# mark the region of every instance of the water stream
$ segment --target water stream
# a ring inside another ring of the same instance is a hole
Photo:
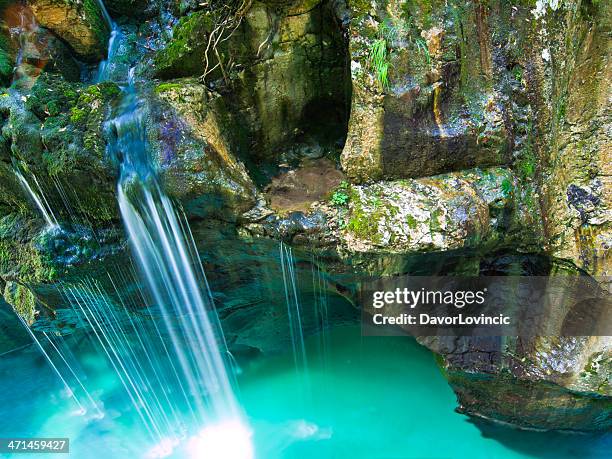
[[[59,226],[58,222],[41,189],[34,176],[34,181],[40,193],[35,191],[18,168],[14,168],[14,172],[23,188],[33,201],[40,212],[49,228],[55,228]]]
[[[123,99],[114,117],[107,123],[113,139],[108,151],[120,161],[120,177],[117,189],[119,207],[135,260],[146,289],[146,296],[158,307],[171,340],[172,354],[180,371],[179,380],[187,389],[190,421],[181,418],[189,416],[176,408],[182,426],[200,426],[201,432],[188,432],[192,437],[189,441],[196,450],[208,449],[210,457],[248,459],[251,455],[249,442],[250,432],[244,420],[232,386],[231,366],[227,361],[228,353],[202,266],[186,227],[189,223],[180,220],[172,202],[162,189],[148,155],[145,122],[145,107],[137,92],[132,69],[123,88]],[[143,406],[143,421],[160,442],[174,431],[163,431],[163,425],[169,425],[168,418],[162,424],[147,406],[159,404],[158,400],[147,400],[156,392],[135,390],[139,383],[131,381],[131,374],[138,374],[136,367],[137,359],[132,359],[132,364],[120,368],[137,396],[133,403]],[[108,61],[100,67],[99,78],[107,78],[120,32],[113,26]],[[238,449],[236,455],[230,456],[215,449],[218,435],[226,436]],[[113,349],[124,343],[122,336],[115,336],[114,341],[107,344]],[[161,409],[159,415],[164,418],[165,412]]]

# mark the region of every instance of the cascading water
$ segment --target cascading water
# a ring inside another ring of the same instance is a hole
[[[243,419],[243,414],[234,394],[231,373],[225,358],[227,351],[203,270],[193,241],[185,230],[186,222],[181,222],[170,199],[164,193],[148,157],[144,116],[145,107],[136,90],[132,70],[116,116],[107,123],[113,140],[109,146],[110,153],[120,161],[120,177],[118,185],[118,202],[134,255],[150,297],[159,309],[172,343],[172,350],[178,361],[178,368],[194,404],[193,415],[195,422],[204,429],[189,440],[187,448],[194,457],[200,457],[205,452],[208,459],[250,459],[253,455],[250,439],[250,432]],[[117,31],[111,39],[117,39]]]
[[[282,272],[290,334],[295,365],[296,370],[301,376],[304,392],[309,392],[310,388],[308,364],[302,321],[302,314],[295,270],[295,261],[293,255],[292,249],[281,242],[279,247],[280,253],[281,270]]]
[[[34,180],[40,192],[40,196],[31,186],[19,169],[15,168],[14,172],[20,183],[24,189],[34,202],[36,206],[45,220],[48,228],[58,228],[58,222],[34,176]]]

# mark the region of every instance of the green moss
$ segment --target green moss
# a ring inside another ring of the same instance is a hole
[[[156,94],[161,94],[167,92],[181,89],[184,86],[178,83],[163,83],[159,85],[154,90]]]
[[[12,79],[14,63],[14,58],[10,50],[10,45],[8,40],[5,35],[0,33],[0,81],[4,84],[8,85]]]
[[[74,124],[81,124],[86,117],[86,111],[78,107],[74,107],[71,109],[70,122]]]
[[[41,254],[29,243],[25,243],[15,238],[16,232],[20,225],[24,225],[23,221],[18,217],[14,215],[10,215],[0,219],[0,274],[4,277],[13,278],[17,277],[25,282],[45,282],[53,279],[56,274],[55,270]]]
[[[351,10],[353,17],[357,18],[364,15],[369,13],[372,7],[371,0],[349,0],[348,4]]]
[[[380,220],[385,214],[385,207],[376,205],[374,211],[365,210],[360,200],[359,194],[352,189],[349,194],[351,203],[353,203],[350,214],[350,217],[346,227],[352,233],[357,237],[365,241],[369,241],[375,244],[380,242],[382,236],[379,231],[379,224]],[[369,204],[375,204],[375,196]]]
[[[210,13],[206,11],[200,11],[182,18],[173,30],[173,38],[166,48],[158,52],[154,59],[157,73],[166,76],[188,76],[203,72],[204,53],[206,52],[207,38],[207,34],[213,29],[213,22]]]
[[[413,216],[409,214],[406,218],[406,222],[409,228],[413,230],[417,228],[418,223],[414,216]]]
[[[372,214],[364,212],[360,210],[356,211],[355,210],[351,213],[351,217],[347,225],[347,229],[360,239],[370,241],[376,243],[380,242],[381,236],[379,233],[378,222],[381,215],[377,212]]]
[[[36,301],[34,295],[28,287],[12,282],[7,282],[5,287],[3,296],[4,296],[6,302],[10,304],[21,317],[29,323],[33,323],[35,316],[35,305]]]
[[[440,217],[443,217],[442,211],[440,209],[436,208],[431,211],[430,216],[430,229],[432,233],[436,233],[441,231],[442,230],[442,226],[440,222]]]
[[[108,42],[110,33],[109,26],[106,22],[97,0],[83,0],[82,6],[84,14],[90,27],[98,40],[101,44],[105,44]]]
[[[512,193],[513,191],[513,185],[511,181],[507,178],[504,178],[501,184],[501,188],[502,192],[507,199]]]

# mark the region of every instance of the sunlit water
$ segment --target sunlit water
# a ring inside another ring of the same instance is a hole
[[[241,401],[250,419],[257,459],[323,459],[486,458],[607,458],[612,442],[609,436],[598,437],[517,431],[503,428],[492,428],[487,439],[466,417],[453,412],[456,405],[454,394],[440,373],[431,354],[410,339],[402,337],[361,337],[357,327],[334,329],[329,335],[324,353],[318,336],[306,341],[310,367],[309,384],[305,386],[303,375],[296,371],[293,357],[290,353],[272,358],[261,358],[245,365],[239,380]],[[82,459],[143,457],[152,447],[129,400],[104,359],[89,348],[87,340],[80,340],[78,356],[84,371],[90,376],[86,383],[103,406],[104,417],[100,420],[91,414],[82,415],[39,352],[33,349],[20,350],[0,357],[0,403],[3,408],[0,423],[1,436],[65,436],[71,439],[71,457]],[[209,445],[233,447],[225,429],[209,431]],[[190,457],[186,448],[170,457]],[[37,456],[19,454],[24,458]]]

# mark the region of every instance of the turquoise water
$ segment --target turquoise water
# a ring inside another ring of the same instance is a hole
[[[313,337],[306,342],[310,373],[296,372],[293,356],[289,354],[256,360],[243,367],[239,379],[240,397],[251,423],[257,459],[306,459],[509,458],[609,458],[611,438],[515,431],[511,429],[488,427],[489,439],[466,417],[453,412],[456,405],[454,394],[440,373],[430,353],[407,337],[361,337],[359,327],[343,327],[330,332],[323,347],[322,335]],[[122,389],[101,357],[88,349],[87,340],[72,338],[71,348],[79,348],[80,369],[90,377],[84,382],[95,398],[103,403],[104,418],[81,414],[47,364],[33,348],[0,356],[0,403],[3,408],[0,423],[1,436],[66,436],[71,438],[71,457],[81,459],[111,458],[116,459],[144,457],[151,449],[134,412]],[[41,457],[25,454],[4,457]],[[169,457],[186,457],[178,453]]]

